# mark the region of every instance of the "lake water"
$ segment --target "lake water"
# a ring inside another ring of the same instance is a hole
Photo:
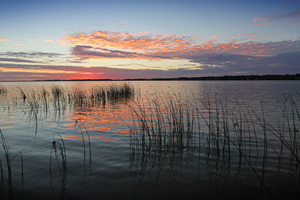
[[[299,199],[299,154],[300,148],[299,137],[300,119],[299,114],[300,96],[299,92],[300,81],[130,81],[125,83],[134,89],[134,93],[125,97],[112,97],[106,96],[104,100],[96,97],[94,92],[101,87],[104,92],[123,86],[123,82],[102,82],[65,81],[61,82],[1,82],[0,86],[8,91],[0,94],[0,128],[4,137],[1,143],[1,199],[15,199],[27,197],[33,199],[198,199]],[[9,165],[6,161],[4,147],[7,143],[9,147]],[[61,92],[56,98],[55,88]]]

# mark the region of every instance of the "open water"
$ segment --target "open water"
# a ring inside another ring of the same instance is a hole
[[[0,94],[0,128],[4,137],[1,142],[1,199],[17,199],[27,197],[33,199],[244,199],[299,199],[299,129],[300,81],[135,81],[127,82],[134,90],[134,95],[116,100],[107,99],[103,102],[93,102],[88,96],[97,85],[106,89],[124,82],[97,82],[65,81],[63,82],[1,82],[0,86],[7,89],[7,94]],[[189,132],[192,136],[183,136],[182,141],[177,137],[162,144],[145,139],[141,136],[158,132],[159,122],[168,133],[173,131],[168,128],[175,118],[182,115],[183,126],[192,127],[188,129],[184,127],[181,132]],[[55,101],[51,92],[54,87],[64,88],[64,100]],[[147,119],[146,125],[154,129],[146,133],[141,126],[141,118],[143,111]],[[73,91],[81,91],[85,95],[82,102],[73,100],[69,94],[80,94]],[[9,167],[6,160],[3,144],[9,144]],[[41,93],[43,87],[47,92],[47,101],[43,101]],[[157,116],[166,116],[163,121]],[[22,98],[22,90],[27,98]]]

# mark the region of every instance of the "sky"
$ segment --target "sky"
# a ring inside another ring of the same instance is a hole
[[[153,0],[149,1],[133,0],[112,0],[108,1],[90,0],[81,1],[73,0],[25,0],[0,0],[0,81],[94,79],[119,79],[192,77],[238,75],[295,74],[300,72],[300,0],[254,0],[250,1],[232,0],[212,0],[208,1],[200,0]]]

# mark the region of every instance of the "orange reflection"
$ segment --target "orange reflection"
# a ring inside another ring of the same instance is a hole
[[[61,137],[64,139],[73,140],[81,140],[94,139],[108,141],[114,141],[115,137],[111,137],[95,136],[86,136],[86,137],[71,135],[67,135],[69,136],[65,136]]]
[[[109,141],[114,141],[116,137],[112,136],[105,137],[103,134],[110,134],[114,133],[123,134],[129,134],[129,130],[127,126],[129,126],[133,124],[132,116],[131,111],[129,106],[123,102],[114,103],[109,103],[104,107],[99,105],[99,107],[88,105],[79,106],[74,108],[71,113],[71,120],[76,123],[69,124],[68,127],[73,130],[79,130],[80,132],[76,135],[72,135],[64,136],[64,139],[75,140],[82,140],[91,139]],[[101,136],[96,135],[101,133]]]

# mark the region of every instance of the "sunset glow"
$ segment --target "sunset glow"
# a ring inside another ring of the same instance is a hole
[[[23,80],[74,79],[89,78],[94,79],[109,78],[113,79],[134,78],[174,78],[182,76],[189,77],[236,75],[267,74],[292,74],[299,73],[300,59],[300,40],[299,36],[300,28],[300,2],[295,0],[289,1],[282,1],[278,0],[267,2],[256,1],[235,3],[229,0],[225,5],[217,0],[204,3],[200,1],[155,1],[147,2],[127,1],[114,1],[103,4],[94,1],[82,2],[37,2],[31,1],[5,2],[0,9],[1,24],[0,37],[0,81],[13,80]]]

